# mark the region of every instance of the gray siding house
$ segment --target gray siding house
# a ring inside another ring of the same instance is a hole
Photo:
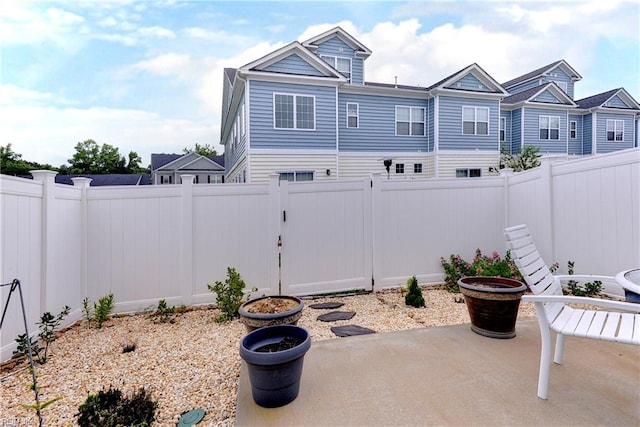
[[[544,156],[592,155],[638,146],[637,127],[640,105],[622,88],[574,101],[575,85],[582,77],[563,59],[501,84],[496,81],[477,64],[472,64],[428,87],[366,82],[365,64],[372,51],[341,28],[337,27],[303,42],[296,41],[238,68],[225,68],[223,75],[223,93],[220,143],[224,146],[225,182],[264,182],[272,173],[291,181],[354,179],[380,171],[392,179],[410,179],[436,177],[477,177],[497,168],[501,154],[517,154],[527,145],[537,146]]]

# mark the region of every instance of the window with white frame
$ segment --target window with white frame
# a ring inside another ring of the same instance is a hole
[[[346,106],[347,124],[347,128],[359,128],[359,103],[347,103]]]
[[[421,163],[415,163],[414,166],[414,174],[421,174],[423,171],[423,164]]]
[[[475,107],[463,106],[462,108],[463,134],[468,135],[488,135],[489,123],[489,108],[485,107]]]
[[[460,168],[456,169],[456,176],[457,178],[468,177],[481,177],[481,169],[477,168]]]
[[[501,119],[500,117],[500,142],[505,142],[506,140],[506,118],[502,117]]]
[[[556,84],[566,93],[564,94],[568,94],[568,87],[567,82],[559,81],[556,82]]]
[[[333,67],[347,78],[350,83],[351,81],[351,60],[350,58],[331,56],[325,55],[321,55],[322,59]]]
[[[281,171],[283,172],[278,172],[280,181],[298,182],[305,181],[313,181],[314,177],[314,171]]]
[[[396,163],[395,168],[396,166],[396,174],[404,174],[404,164],[402,163]]]
[[[425,108],[420,107],[396,106],[396,135],[401,136],[425,136]]]
[[[614,141],[619,142],[624,140],[624,121],[622,120],[607,119],[606,124],[607,137],[607,141]]]
[[[539,116],[539,140],[559,140],[560,120],[559,116]]]
[[[315,96],[287,94],[280,94],[276,93],[273,98],[274,108],[274,128],[279,129],[288,129],[311,130],[315,129]]]
[[[570,121],[570,138],[572,139],[576,139],[577,137],[577,121],[572,121],[574,120]]]

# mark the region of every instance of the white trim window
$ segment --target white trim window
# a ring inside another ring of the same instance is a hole
[[[346,128],[359,128],[359,103],[346,103]]]
[[[278,129],[315,130],[315,97],[310,95],[297,95],[293,94],[273,93],[274,128]]]
[[[481,169],[479,168],[459,168],[457,169],[456,170],[456,178],[472,178],[481,177]]]
[[[568,94],[568,86],[567,82],[561,81],[556,81],[556,84],[563,90],[565,94]]]
[[[404,174],[405,172],[404,163],[396,163],[395,168],[395,173],[398,174]]]
[[[499,132],[500,142],[505,142],[506,140],[506,119],[505,117],[501,117],[500,120],[500,127]]]
[[[462,133],[466,135],[489,135],[489,108],[485,107],[478,107],[462,106]]]
[[[425,108],[421,107],[396,106],[395,116],[396,128],[396,136],[425,136]]]
[[[279,171],[279,180],[282,181],[296,182],[309,181],[314,181],[314,171]]]
[[[571,121],[570,122],[570,126],[569,130],[570,134],[570,139],[576,139],[577,137],[577,121],[573,120]]]
[[[351,58],[331,56],[327,55],[321,55],[321,59],[322,59],[329,64],[348,79],[349,82],[351,82],[352,67]]]
[[[423,171],[423,164],[421,163],[414,163],[414,174],[421,174]]]
[[[607,119],[606,124],[606,130],[607,138],[606,136],[607,141],[621,142],[624,141],[624,120]]]
[[[539,140],[559,140],[560,122],[560,117],[556,116],[539,116]]]

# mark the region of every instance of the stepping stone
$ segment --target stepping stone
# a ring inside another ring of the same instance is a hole
[[[345,304],[341,302],[327,302],[323,303],[319,303],[313,304],[307,306],[313,309],[334,309],[342,307]]]
[[[336,326],[330,328],[333,333],[339,337],[344,337],[360,335],[371,334],[376,333],[374,330],[356,325],[346,325],[344,326]]]
[[[354,312],[335,311],[324,314],[317,317],[317,320],[327,322],[335,321],[340,320],[348,320],[354,317],[356,313]]]

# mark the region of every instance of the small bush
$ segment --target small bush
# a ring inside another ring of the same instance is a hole
[[[128,426],[146,427],[151,425],[155,419],[155,413],[157,406],[157,402],[153,400],[151,396],[144,388],[140,388],[137,393],[134,393],[129,396],[123,396],[123,394],[119,389],[109,388],[107,391],[103,390],[95,394],[89,395],[85,401],[79,406],[77,415],[78,419],[78,424],[82,427],[89,427],[98,426],[105,427]]]
[[[412,278],[408,279],[407,284],[408,291],[405,297],[405,304],[410,306],[417,307],[425,307],[425,302],[422,294],[422,290],[418,285],[417,279],[414,275]]]
[[[99,298],[98,303],[94,303],[93,316],[96,322],[98,328],[101,328],[103,324],[111,313],[113,309],[114,305],[114,296],[112,292],[107,295]]]
[[[38,340],[31,338],[31,345],[32,355],[36,361],[40,364],[46,363],[48,356],[48,350],[50,345],[55,339],[56,333],[65,317],[70,313],[70,306],[64,306],[63,310],[55,317],[49,312],[43,313],[38,324],[40,331],[38,335]],[[21,355],[28,356],[28,350],[26,334],[21,334],[15,340],[18,344],[17,349],[12,353],[15,355]]]
[[[215,321],[222,322],[235,318],[238,314],[238,310],[243,301],[245,284],[240,275],[232,266],[227,269],[227,278],[224,283],[216,280],[215,285],[208,285],[208,289],[216,294],[216,304],[222,313]]]
[[[150,315],[151,319],[156,323],[162,323],[173,322],[176,314],[180,309],[173,306],[169,307],[167,304],[165,299],[160,299],[157,308],[155,312]]]
[[[445,272],[445,288],[451,292],[459,292],[459,288],[457,282],[461,277],[470,276],[491,276],[509,278],[522,281],[523,279],[518,269],[512,259],[509,251],[507,251],[505,257],[501,258],[499,254],[495,252],[490,256],[483,255],[480,249],[476,249],[476,253],[471,263],[467,262],[458,255],[451,254],[449,263],[443,258],[441,258],[441,264]]]
[[[594,297],[598,296],[603,291],[603,285],[601,281],[597,280],[590,282],[585,282],[581,284],[574,280],[569,280],[563,289],[564,293],[575,296]],[[573,276],[575,263],[572,261],[568,261],[567,266],[568,274]],[[551,272],[555,273],[559,267],[559,265],[556,261],[550,268]]]
[[[516,172],[531,169],[540,166],[540,160],[539,147],[528,145],[523,148],[522,152],[518,155],[502,155],[500,161],[500,166],[506,168],[511,168]]]

